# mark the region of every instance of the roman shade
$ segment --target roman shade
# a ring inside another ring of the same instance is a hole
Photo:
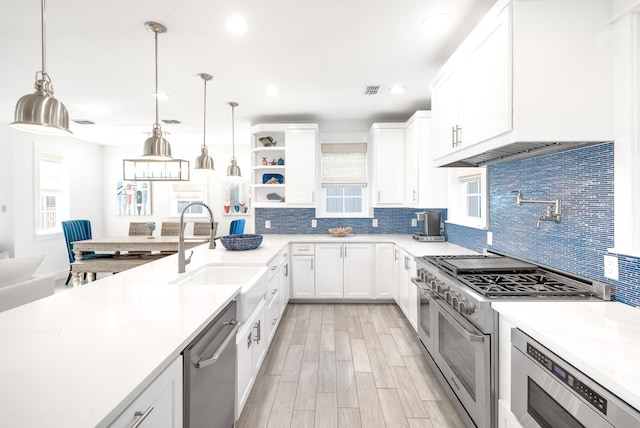
[[[321,167],[322,171],[321,182],[321,187],[367,187],[367,147],[366,143],[325,143],[321,145]]]

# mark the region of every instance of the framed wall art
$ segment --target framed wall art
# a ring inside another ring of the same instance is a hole
[[[123,216],[148,216],[152,214],[151,207],[151,183],[148,181],[132,181],[118,180],[116,187],[116,214]]]

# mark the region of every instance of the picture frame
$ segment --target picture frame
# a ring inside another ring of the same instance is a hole
[[[115,196],[116,202],[116,215],[123,216],[150,216],[152,213],[152,202],[151,181],[138,181],[118,180],[116,184],[116,192]]]

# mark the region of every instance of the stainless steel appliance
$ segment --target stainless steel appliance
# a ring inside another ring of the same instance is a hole
[[[440,242],[445,240],[444,236],[440,236],[441,226],[441,213],[437,211],[425,211],[416,213],[417,220],[422,222],[422,232],[413,235],[413,239],[423,242]]]
[[[236,321],[236,302],[232,301],[194,340],[183,352],[184,360],[184,428],[232,428],[235,421],[235,400],[236,354],[235,339],[240,323]]]
[[[570,428],[589,427],[597,428],[634,427],[640,426],[640,413],[598,384],[518,329],[513,329],[511,337],[512,341],[512,349],[511,410],[525,428],[562,427]]]
[[[498,316],[491,307],[491,301],[497,299],[570,299],[585,300],[609,298],[609,289],[607,285],[579,278],[500,254],[445,256],[428,256],[416,259],[419,277],[412,279],[419,289],[418,335],[423,345],[424,352],[467,426],[485,428],[497,426],[497,402],[496,397]]]

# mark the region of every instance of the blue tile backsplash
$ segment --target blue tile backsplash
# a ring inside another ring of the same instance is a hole
[[[378,227],[372,227],[372,218],[315,218],[315,208],[255,208],[255,216],[256,234],[328,234],[327,230],[334,227],[351,226],[353,234],[413,234],[421,231],[421,222],[415,227],[411,227],[411,220],[416,218],[415,213],[425,211],[425,208],[374,208],[374,218],[378,219]],[[434,211],[440,211],[442,222],[446,219],[447,209],[428,209]],[[311,228],[311,219],[317,219],[317,228]],[[271,222],[271,228],[267,230],[264,226],[267,219]]]
[[[486,246],[486,232],[459,226],[447,225],[447,234],[450,241],[477,251],[487,248],[584,277],[611,284],[615,300],[634,306],[640,306],[640,259],[619,256],[619,281],[614,281],[604,277],[603,268],[603,257],[613,245],[614,225],[613,201],[614,197],[614,143],[608,143],[536,158],[520,160],[488,166],[489,190],[489,229],[493,234],[493,246]],[[545,213],[546,204],[524,204],[518,207],[513,190],[521,190],[525,199],[550,200],[562,198],[562,221],[558,223],[543,221],[536,227],[537,218]]]

